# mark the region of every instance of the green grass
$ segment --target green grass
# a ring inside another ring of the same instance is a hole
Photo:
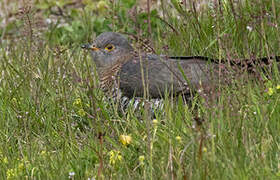
[[[108,101],[103,93],[97,89],[94,66],[87,52],[83,52],[79,47],[83,40],[91,39],[92,31],[99,28],[99,32],[109,30],[107,26],[99,25],[95,16],[92,20],[92,12],[81,11],[81,17],[73,17],[78,24],[69,24],[73,28],[69,36],[60,36],[68,31],[54,26],[47,29],[48,33],[32,39],[28,36],[14,37],[5,40],[3,34],[0,49],[0,179],[68,179],[70,172],[74,172],[72,179],[85,179],[89,178],[104,179],[279,179],[280,173],[280,122],[280,102],[279,74],[277,70],[265,81],[253,80],[237,80],[230,86],[222,89],[219,98],[212,102],[206,103],[200,98],[195,98],[189,107],[178,100],[177,104],[166,97],[164,101],[165,106],[163,110],[156,113],[156,118],[151,121],[144,108],[136,112],[130,106],[125,113],[119,112],[115,105]],[[168,15],[165,20],[177,30],[178,35],[163,22],[152,17],[153,42],[157,52],[172,55],[207,55],[211,57],[232,59],[256,56],[269,56],[273,54],[280,55],[279,11],[279,1],[246,1],[242,4],[235,5],[233,11],[229,2],[225,1],[219,8],[207,10],[200,15],[192,11],[177,10],[181,20],[172,15]],[[109,18],[108,21],[115,21],[112,29],[120,31],[137,32],[130,23],[129,18],[124,16],[123,10],[116,6],[115,12],[123,20],[119,22]],[[128,135],[132,138],[129,145],[123,145],[120,140],[120,135]],[[30,27],[25,20],[19,20],[29,33]],[[197,118],[204,121],[201,126],[194,123]],[[168,44],[169,50],[161,49]],[[247,30],[247,26],[253,27],[252,31]],[[147,26],[142,29],[147,33]],[[49,36],[50,31],[55,34]]]

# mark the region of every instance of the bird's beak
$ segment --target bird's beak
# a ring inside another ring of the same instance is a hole
[[[83,49],[91,50],[96,51],[100,49],[96,47],[93,45],[89,44],[85,44],[80,47]]]

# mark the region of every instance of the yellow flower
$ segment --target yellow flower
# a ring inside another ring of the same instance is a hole
[[[110,158],[112,158],[114,156],[115,152],[116,151],[112,150],[109,152]]]
[[[143,155],[139,156],[138,160],[139,158],[139,163],[140,165],[144,165],[145,156]]]
[[[40,155],[44,157],[45,155],[46,157],[47,152],[44,150],[40,152]]]
[[[78,112],[78,114],[82,117],[84,117],[86,115],[86,111],[85,113],[84,109],[80,109]]]
[[[8,158],[6,157],[5,156],[2,162],[5,164],[8,164]]]
[[[15,179],[15,178],[17,175],[16,169],[8,169],[6,173],[7,175],[7,179]]]
[[[152,122],[152,123],[155,127],[158,123],[158,120],[154,119]]]
[[[203,147],[202,151],[205,152],[207,152],[207,148],[205,147]]]
[[[268,88],[267,94],[270,96],[272,96],[274,92],[273,88]]]
[[[280,90],[280,85],[277,85],[276,88],[278,90]]]
[[[117,162],[121,162],[122,161],[122,157],[120,153],[120,151],[112,150],[109,152],[110,157],[109,162],[111,165],[115,165],[116,163]]]
[[[182,138],[180,136],[176,136],[175,140],[176,139],[180,144],[182,142]]]
[[[117,154],[117,158],[120,162],[122,160],[122,156],[119,154],[118,156]]]
[[[75,106],[80,107],[82,103],[81,99],[79,98],[75,99],[75,101],[73,102],[73,106]]]
[[[128,135],[120,135],[120,141],[123,145],[127,145],[131,143],[132,139],[132,137]]]

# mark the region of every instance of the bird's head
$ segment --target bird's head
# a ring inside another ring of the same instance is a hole
[[[118,63],[121,63],[126,61],[129,57],[133,49],[126,38],[122,35],[118,33],[112,32],[105,32],[96,37],[92,44],[87,44],[82,46],[83,49],[87,49],[91,51],[92,58],[96,64],[97,68],[105,68],[110,67]]]

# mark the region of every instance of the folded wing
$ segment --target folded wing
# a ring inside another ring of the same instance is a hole
[[[177,95],[180,94],[188,94],[192,89],[196,90],[201,87],[205,87],[215,85],[219,82],[219,65],[216,63],[210,62],[206,59],[197,57],[198,58],[193,57],[193,58],[183,60],[177,59],[173,59],[162,56],[150,55],[144,55],[133,59],[124,64],[121,69],[120,74],[120,88],[124,95],[129,97],[138,96],[144,96],[144,89],[146,89],[149,94],[151,98],[159,98],[163,96],[166,92]]]

